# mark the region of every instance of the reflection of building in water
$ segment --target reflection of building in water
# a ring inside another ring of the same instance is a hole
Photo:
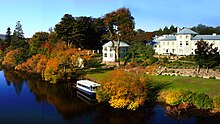
[[[90,105],[95,105],[93,104],[97,103],[96,97],[95,94],[89,95],[79,90],[77,92],[77,97],[84,101],[86,103]]]

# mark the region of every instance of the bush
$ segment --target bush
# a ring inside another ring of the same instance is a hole
[[[216,77],[214,75],[213,77],[209,77],[209,79],[216,79]]]
[[[147,97],[147,89],[145,88],[146,86],[147,80],[145,76],[141,76],[134,73],[125,72],[121,71],[113,71],[106,79],[101,82],[102,86],[98,89],[96,96],[97,96],[97,100],[100,102],[104,101],[108,101],[112,107],[117,108],[125,108],[134,110],[138,108],[141,104],[142,106]]]
[[[197,108],[202,109],[209,109],[213,108],[213,102],[212,98],[211,98],[207,95],[203,93],[193,93],[192,98],[192,104],[196,106]]]
[[[216,97],[214,97],[213,100],[213,109],[219,112],[220,112],[220,96]]]

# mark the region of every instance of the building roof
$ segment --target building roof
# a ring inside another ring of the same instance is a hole
[[[6,38],[7,37],[3,34],[0,34],[0,38],[1,40],[5,40]]]
[[[191,30],[192,29],[185,28],[183,29],[177,33],[176,32],[177,35],[182,34],[192,34],[197,35],[198,33]]]
[[[200,39],[207,40],[220,40],[220,35],[197,35],[191,39],[194,40],[202,40]]]
[[[105,47],[112,47],[113,45],[112,46],[112,41],[110,41],[106,43],[102,46]],[[125,42],[121,41],[120,43],[120,47],[129,47],[129,45]],[[114,41],[114,42],[115,47],[118,43],[117,41]]]
[[[158,40],[161,41],[167,41],[170,40],[168,41],[172,40],[176,40],[176,36],[172,35],[173,36],[166,36],[165,38]]]

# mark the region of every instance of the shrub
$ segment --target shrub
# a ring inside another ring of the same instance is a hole
[[[211,98],[207,95],[203,93],[193,93],[192,98],[192,104],[196,106],[197,108],[202,109],[209,109],[213,108],[213,102],[212,98]]]
[[[209,79],[216,79],[216,77],[215,76],[211,77],[213,76],[209,77]]]
[[[108,101],[112,107],[117,108],[125,108],[134,110],[138,108],[141,105],[143,105],[145,100],[146,100],[147,94],[146,88],[145,88],[147,81],[146,77],[138,75],[134,73],[125,72],[121,71],[113,71],[106,79],[101,82],[102,86],[98,89],[96,96],[97,94],[97,100],[100,102],[104,101]]]
[[[219,112],[220,112],[220,96],[216,97],[214,97],[213,100],[213,109]]]

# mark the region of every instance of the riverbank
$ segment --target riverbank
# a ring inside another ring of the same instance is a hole
[[[181,106],[190,107],[194,106],[198,108],[199,109],[209,110],[209,112],[215,113],[220,112],[220,92],[218,92],[220,88],[220,84],[219,80],[213,79],[207,79],[195,77],[191,77],[171,76],[147,76],[151,83],[150,83],[147,92],[148,90],[148,95],[149,99],[151,99],[168,104],[171,108],[174,106]],[[99,73],[87,74],[85,77],[93,80],[99,82],[109,77],[107,76],[113,71],[104,71],[106,72]]]

